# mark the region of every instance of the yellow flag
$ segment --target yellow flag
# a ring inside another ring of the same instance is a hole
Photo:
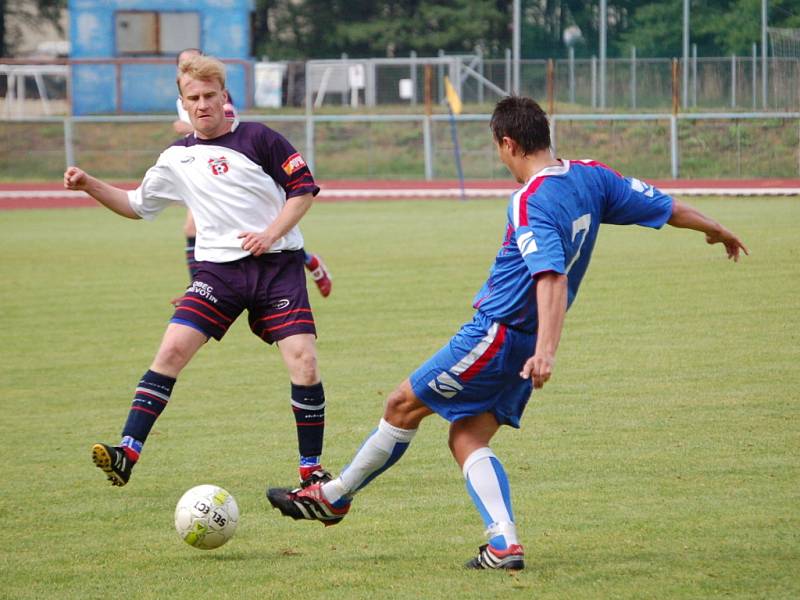
[[[462,111],[462,103],[454,87],[447,76],[444,77],[444,82],[447,100],[454,115],[459,115]]]

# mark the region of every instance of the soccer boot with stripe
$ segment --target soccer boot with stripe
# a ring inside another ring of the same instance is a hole
[[[477,556],[466,563],[465,567],[469,569],[495,569],[518,570],[524,569],[524,553],[522,545],[513,544],[507,550],[498,550],[487,544],[479,547],[479,552]]]
[[[322,484],[318,482],[310,485],[292,490],[287,488],[270,488],[267,492],[267,498],[271,505],[279,510],[283,515],[298,520],[304,519],[321,521],[325,526],[334,525],[341,521],[350,509],[350,502],[345,502],[342,507],[336,507],[325,498],[321,488]]]
[[[122,448],[99,443],[92,446],[92,459],[95,465],[103,471],[113,486],[124,486],[129,480],[135,461],[131,460]]]

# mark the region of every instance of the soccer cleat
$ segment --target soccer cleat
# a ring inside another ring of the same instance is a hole
[[[306,488],[315,483],[324,483],[333,479],[332,475],[326,470],[320,466],[318,466],[311,472],[304,475],[303,469],[301,466],[301,488]]]
[[[94,464],[104,472],[113,486],[124,486],[129,480],[132,469],[135,464],[128,456],[125,451],[121,448],[98,443],[93,446],[92,451],[92,457]]]
[[[518,570],[524,569],[524,555],[523,546],[514,544],[505,550],[498,550],[486,544],[479,547],[479,552],[477,556],[466,563],[465,567],[469,569],[495,569]]]
[[[311,276],[318,288],[320,293],[323,297],[328,297],[332,288],[332,277],[320,256],[315,254],[311,256],[311,260],[306,264],[306,268],[310,271]]]
[[[280,511],[284,516],[288,516],[296,520],[304,519],[321,521],[326,527],[334,525],[341,521],[350,509],[349,501],[341,507],[334,507],[324,496],[321,489],[322,483],[311,483],[306,487],[297,488],[293,490],[286,488],[270,488],[267,492],[267,498],[272,506]]]

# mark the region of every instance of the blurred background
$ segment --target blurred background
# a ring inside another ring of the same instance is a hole
[[[243,119],[262,120],[287,135],[323,179],[357,178],[432,179],[455,177],[451,121],[456,123],[465,177],[478,179],[505,177],[486,130],[493,103],[510,92],[531,95],[551,114],[555,151],[573,157],[591,156],[647,177],[797,177],[800,173],[800,7],[796,0],[643,0],[578,2],[574,0],[405,0],[401,1],[327,0],[172,0],[169,5],[153,0],[0,0],[0,179],[58,179],[66,163],[98,164],[102,176],[135,180],[174,136],[169,124],[176,116],[175,58],[181,49],[193,46],[226,62],[229,88]],[[450,81],[464,107],[451,116],[444,81]]]

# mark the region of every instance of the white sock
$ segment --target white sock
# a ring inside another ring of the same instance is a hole
[[[404,453],[417,430],[409,430],[395,427],[382,418],[378,426],[365,441],[351,461],[336,479],[326,483],[322,487],[322,492],[329,502],[333,503],[345,496],[351,496],[395,463]]]
[[[507,477],[502,464],[489,447],[483,447],[471,453],[463,465],[463,473],[466,480],[468,491],[480,514],[486,527],[486,533],[492,546],[502,550],[513,544],[518,544],[510,498],[510,490]]]

